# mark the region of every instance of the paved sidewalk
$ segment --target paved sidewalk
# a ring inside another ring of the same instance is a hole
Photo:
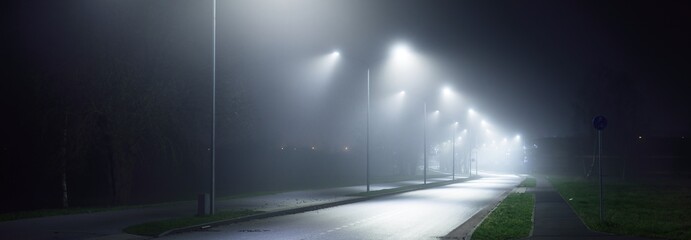
[[[603,240],[607,239],[626,240],[642,240],[646,238],[618,236],[592,231],[588,229],[568,204],[553,187],[549,181],[543,177],[537,177],[537,186],[527,191],[535,194],[534,224],[532,236],[526,239],[542,240],[561,239],[580,239],[588,239]]]
[[[196,214],[196,201],[187,201],[178,203],[122,210],[46,217],[3,222],[0,222],[0,239],[117,239],[148,239],[140,236],[125,234],[121,231],[125,227],[146,222],[175,218],[192,216]],[[248,209],[267,212],[273,212],[332,204],[344,203],[364,197],[347,196],[353,194],[363,192],[366,186],[356,186],[287,192],[250,197],[225,200],[217,200],[216,205],[218,211],[238,209]],[[372,184],[371,191],[417,185],[422,186],[422,180],[414,180],[390,183]],[[428,179],[428,183],[449,181],[451,177]]]

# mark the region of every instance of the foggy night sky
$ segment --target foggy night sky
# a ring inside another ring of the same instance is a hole
[[[677,137],[691,133],[689,73],[691,46],[690,3],[682,1],[248,1],[218,0],[217,81],[237,83],[247,93],[259,136],[279,138],[270,144],[293,141],[317,142],[323,137],[347,135],[361,130],[361,126],[352,127],[353,122],[364,121],[366,69],[371,67],[374,75],[393,41],[405,41],[415,50],[441,64],[448,78],[439,82],[449,82],[460,95],[473,107],[507,130],[533,137],[572,135],[570,106],[583,86],[601,86],[589,75],[601,68],[626,76],[639,90],[644,101],[638,113],[651,121],[647,134]],[[194,91],[206,91],[201,99],[189,99],[203,112],[210,108],[211,55],[211,1],[18,1],[3,3],[3,110],[3,128],[12,136],[21,134],[14,126],[22,124],[25,103],[32,100],[31,86],[21,81],[26,76],[70,75],[73,70],[87,67],[97,56],[108,55],[120,59],[136,58],[134,65],[157,68],[161,82],[167,78],[183,78],[200,83]],[[346,61],[326,83],[302,78],[305,64],[315,57],[338,49]]]

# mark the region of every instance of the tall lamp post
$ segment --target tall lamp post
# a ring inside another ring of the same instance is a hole
[[[215,210],[215,158],[216,134],[215,130],[216,126],[216,0],[213,0],[213,20],[212,43],[212,55],[213,61],[212,72],[212,131],[211,162],[211,168],[210,181],[211,179],[210,190],[209,215],[213,215]]]
[[[370,84],[370,69],[367,69],[367,108],[366,131],[366,189],[369,193],[371,184],[370,177],[370,146],[369,142],[370,136],[370,128],[371,110],[370,97],[371,99]],[[409,55],[407,48],[400,46],[394,49],[394,53],[398,57]],[[339,52],[334,52],[337,57]]]
[[[424,115],[424,124],[423,130],[424,128],[423,137],[423,184],[427,184],[427,149],[426,151],[427,143],[427,113],[426,102],[423,103]]]
[[[473,158],[473,153],[476,146],[476,142],[477,138],[476,128],[472,128],[475,126],[472,123],[473,118],[475,118],[476,113],[474,109],[470,108],[469,110],[468,108],[468,118],[469,123],[468,134],[467,139],[468,137],[468,159],[467,163],[468,167],[469,175],[471,178],[473,175],[472,169],[473,161],[477,161],[477,160]],[[477,152],[474,153],[476,154],[475,158],[477,158]]]
[[[370,162],[369,158],[370,154],[370,147],[369,143],[370,133],[370,94],[370,69],[367,69],[367,102],[366,125],[366,191],[369,192],[370,190]],[[335,51],[331,53],[332,56],[339,57],[340,55],[339,51]]]
[[[455,141],[457,133],[458,123],[459,122],[455,122],[454,125],[454,130],[452,136],[452,180],[455,180]]]
[[[366,134],[366,191],[369,192],[370,190],[370,163],[369,159],[370,151],[369,141],[370,131],[369,132],[370,126],[370,71],[368,68],[367,73],[367,116],[366,123],[367,121]]]

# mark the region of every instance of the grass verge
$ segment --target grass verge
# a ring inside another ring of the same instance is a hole
[[[0,214],[0,222],[32,218],[46,217],[63,215],[67,215],[88,213],[92,213],[123,210],[139,208],[158,207],[166,206],[197,201],[195,200],[183,200],[177,201],[159,203],[136,205],[126,205],[110,207],[75,207],[60,209],[43,209],[27,211],[14,212],[4,213]],[[217,198],[217,201],[229,200],[233,199],[253,197],[280,193],[283,191],[266,191],[262,192],[254,192],[225,196]]]
[[[287,191],[259,191],[261,192],[256,192],[244,193],[226,196],[223,196],[216,199],[218,201],[228,200],[245,198],[261,196],[277,194]]]
[[[198,225],[208,223],[224,220],[228,220],[261,213],[261,211],[245,210],[241,210],[237,211],[223,211],[210,216],[199,216],[179,218],[144,223],[127,227],[123,231],[127,233],[146,236],[157,236],[160,234],[173,229]]]
[[[691,206],[689,202],[691,198],[691,187],[679,185],[665,185],[648,183],[644,184],[636,184],[629,182],[605,182],[604,190],[605,196],[604,201],[605,208],[604,221],[600,221],[599,214],[599,185],[597,181],[588,181],[581,178],[551,177],[549,179],[553,185],[572,207],[583,221],[593,230],[623,235],[673,239],[691,239]]]
[[[522,183],[517,187],[536,187],[536,178],[532,177],[527,177],[527,178],[522,181]]]
[[[79,208],[53,209],[45,209],[37,210],[6,213],[0,214],[0,222],[31,218],[46,217],[53,216],[66,215],[88,213],[94,213],[99,212],[120,210],[147,207],[144,205],[134,205],[130,206],[110,207],[89,207]]]
[[[532,228],[532,217],[535,199],[533,193],[511,193],[499,204],[472,234],[472,239],[483,240],[492,240],[515,239],[528,237]]]

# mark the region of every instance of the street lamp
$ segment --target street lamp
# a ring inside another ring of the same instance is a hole
[[[367,105],[366,136],[366,191],[369,192],[370,190],[370,162],[369,158],[370,154],[370,147],[369,143],[370,133],[370,71],[371,70],[367,69]]]
[[[216,123],[216,0],[213,0],[213,15],[212,48],[212,56],[213,60],[212,69],[212,129],[211,164],[211,170],[210,179],[211,177],[210,191],[209,214],[213,216],[215,209],[215,155],[216,137],[215,133]]]
[[[368,193],[370,190],[370,143],[370,135],[371,113],[371,89],[370,70],[368,67],[367,72],[367,108],[366,131],[366,189]],[[415,58],[415,55],[408,46],[402,43],[398,43],[393,46],[391,50],[391,59],[396,65],[408,67],[412,63]],[[424,149],[425,153],[424,160],[425,164],[424,183],[426,183],[426,171],[427,167],[426,154],[426,126],[425,127],[425,143]],[[424,104],[425,124],[426,124],[427,112],[426,103]],[[335,56],[340,56],[339,52],[335,51],[330,55]],[[406,95],[406,91],[402,91],[398,94],[402,96]]]
[[[469,141],[468,147],[469,147],[468,155],[469,159],[468,163],[469,175],[472,176],[472,164],[473,160],[476,162],[476,175],[477,173],[477,163],[479,154],[478,153],[479,150],[475,149],[477,146],[478,129],[477,126],[473,125],[474,124],[469,124],[471,128],[471,129],[468,130],[472,136],[472,141]],[[468,118],[469,123],[473,122],[473,118],[474,119],[477,117],[478,113],[472,108],[471,108],[469,109],[468,110]],[[475,158],[473,159],[473,151],[475,151]],[[486,125],[486,123],[483,119],[482,123]]]
[[[427,159],[427,123],[427,117],[428,119],[427,112],[427,105],[425,100],[424,103],[424,131],[423,152],[424,150],[423,159],[423,183],[426,184],[427,182],[427,170],[428,166]],[[445,87],[443,88],[442,88],[441,92],[443,96],[448,96],[452,94],[451,88]],[[437,115],[440,114],[440,110],[435,110],[433,113]],[[455,132],[454,135],[454,144],[451,146],[453,147],[455,152]],[[455,179],[455,166],[453,166],[454,176],[451,177]]]
[[[457,133],[458,124],[460,123],[456,122],[454,124],[454,129],[452,137],[452,180],[455,180],[455,145],[456,147],[455,141]]]
[[[367,116],[366,125],[367,123],[366,132],[366,182],[367,186],[366,189],[368,193],[370,190],[370,146],[369,142],[370,134],[371,105],[370,76],[370,70],[368,67],[367,72]],[[409,49],[407,45],[400,43],[393,46],[393,54],[394,60],[404,63],[409,63],[413,55]],[[405,95],[405,91],[402,91],[398,94]],[[425,108],[425,114],[426,112],[426,106]],[[425,178],[425,184],[426,182],[426,176]]]
[[[366,191],[369,192],[370,190],[370,146],[369,142],[370,136],[370,119],[371,111],[370,96],[371,98],[370,89],[370,70],[368,67],[367,72],[367,101],[366,124]],[[340,52],[334,51],[329,55],[333,58],[340,57]],[[403,95],[406,93],[402,90],[401,95]],[[403,50],[398,50],[401,51]]]
[[[442,91],[443,96],[450,96],[452,93],[450,88],[448,87],[444,87]]]
[[[426,151],[427,143],[427,105],[425,101],[423,104],[424,113],[423,134],[423,162],[423,184],[427,184],[427,149]]]

